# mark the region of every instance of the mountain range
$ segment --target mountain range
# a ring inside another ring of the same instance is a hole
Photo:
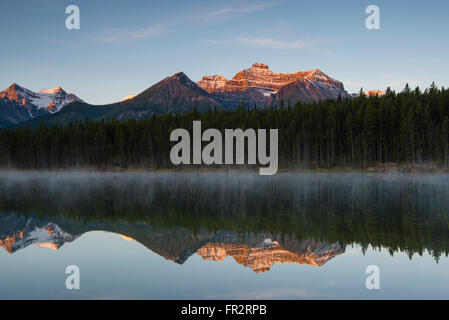
[[[60,86],[53,89],[43,89],[38,92],[34,92],[28,89],[22,87],[15,83],[0,92],[0,128],[13,124],[15,124],[39,117],[56,113],[60,111],[64,106],[73,102],[84,102],[74,94],[65,92]]]
[[[76,238],[68,233],[64,232],[58,225],[48,221],[43,221],[33,218],[28,218],[23,216],[11,215],[1,215],[0,220],[1,224],[0,229],[0,248],[2,248],[11,254],[21,249],[23,249],[31,245],[58,250],[65,242],[71,242]]]
[[[231,109],[237,107],[242,101],[246,104],[251,105],[257,104],[260,107],[264,108],[274,104],[279,104],[282,99],[286,103],[294,104],[297,101],[306,102],[310,102],[328,99],[337,99],[340,95],[343,99],[349,97],[342,83],[329,77],[317,68],[309,71],[299,71],[295,73],[275,73],[269,69],[268,65],[261,63],[254,63],[251,68],[246,69],[236,74],[232,79],[228,80],[222,75],[205,76],[196,84],[211,95],[227,109]]]
[[[268,272],[273,264],[280,263],[294,263],[319,267],[337,255],[344,253],[345,247],[337,243],[318,242],[310,239],[299,241],[280,235],[267,233],[247,234],[243,236],[233,231],[210,232],[203,229],[195,233],[182,228],[174,228],[170,229],[156,228],[143,223],[130,224],[126,223],[115,223],[109,224],[91,223],[81,227],[69,221],[59,221],[77,235],[64,231],[58,224],[45,219],[39,219],[11,214],[13,215],[0,215],[0,247],[12,254],[31,245],[57,250],[66,243],[72,242],[88,231],[102,230],[119,234],[127,241],[137,241],[155,253],[178,264],[182,264],[193,255],[197,254],[205,260],[216,261],[222,261],[227,257],[231,257],[239,264],[252,269],[256,273]]]
[[[58,86],[54,89],[35,92],[21,87],[15,83],[0,93],[0,128],[15,125],[37,127],[42,123],[49,124],[65,124],[78,120],[83,120],[87,117],[94,120],[113,118],[118,120],[137,119],[145,119],[154,114],[164,114],[171,113],[178,114],[191,111],[195,108],[199,113],[214,110],[233,110],[243,103],[247,106],[265,108],[283,103],[292,105],[298,101],[305,102],[310,102],[328,99],[346,98],[350,97],[341,82],[331,78],[318,69],[307,71],[300,71],[293,73],[274,73],[265,63],[254,63],[251,67],[239,72],[230,81],[221,75],[205,76],[195,84],[182,71],[164,79],[137,95],[127,97],[119,102],[106,105],[93,105],[86,103],[73,94],[68,94]]]

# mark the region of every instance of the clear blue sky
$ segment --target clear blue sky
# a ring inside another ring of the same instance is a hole
[[[200,80],[203,75],[222,74],[228,78],[255,62],[265,62],[275,72],[290,72],[319,68],[330,76],[342,81],[349,92],[356,92],[360,89],[384,89],[388,86],[401,90],[407,81],[412,86],[428,87],[434,80],[438,86],[449,87],[449,2],[444,0],[332,1],[317,0],[303,1],[294,0],[212,1],[85,0],[34,0],[28,1],[0,0],[0,89],[7,88],[13,81],[34,91],[59,85],[90,103],[100,104],[118,101],[128,95],[138,93],[169,75],[182,70],[194,81]],[[81,29],[69,31],[65,27],[65,7],[71,4],[79,5],[81,13]],[[365,8],[371,4],[379,5],[381,30],[372,31],[365,28]]]

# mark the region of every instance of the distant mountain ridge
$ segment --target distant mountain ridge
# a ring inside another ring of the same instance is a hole
[[[221,231],[214,233],[203,229],[195,233],[182,228],[163,229],[140,223],[136,224],[120,223],[107,224],[95,223],[76,228],[76,235],[66,232],[59,224],[45,220],[29,218],[13,214],[11,215],[0,215],[0,247],[12,254],[31,245],[57,250],[66,243],[72,242],[86,233],[95,230],[102,230],[119,234],[127,241],[137,241],[155,253],[178,264],[183,264],[194,254],[201,256],[204,260],[221,261],[230,256],[239,264],[252,269],[256,273],[268,272],[275,263],[295,263],[320,267],[332,258],[345,252],[345,246],[335,243],[318,242],[310,239],[301,241],[267,233],[254,234],[248,233],[244,237],[233,231]],[[66,221],[67,227],[71,227],[73,223]]]
[[[275,105],[280,105],[282,101],[292,105],[298,101],[307,102],[350,97],[341,82],[331,78],[318,69],[293,73],[273,73],[265,63],[254,63],[252,67],[239,72],[230,80],[220,75],[206,76],[195,84],[184,72],[179,72],[162,80],[135,96],[131,96],[117,103],[97,106],[85,103],[73,94],[68,94],[59,87],[51,90],[42,90],[36,93],[23,88],[15,84],[0,93],[0,101],[5,99],[15,104],[4,106],[0,111],[0,126],[16,125],[23,126],[38,127],[41,123],[50,124],[58,123],[63,125],[88,118],[94,120],[108,119],[112,118],[121,121],[132,119],[143,119],[160,114],[179,114],[192,111],[205,112],[215,110],[232,110],[238,107],[241,103],[252,107],[256,105],[260,108],[266,108]],[[28,115],[20,112],[16,103],[27,109]]]
[[[166,78],[145,90],[131,99],[127,99],[116,103],[96,106],[77,101],[66,106],[58,112],[50,115],[46,115],[21,123],[20,126],[29,126],[33,128],[38,127],[41,123],[50,124],[67,124],[76,121],[83,121],[86,117],[93,120],[110,119],[115,119],[121,121],[125,121],[129,119],[146,119],[150,117],[154,114],[158,115],[171,113],[178,114],[194,110],[195,108],[199,112],[205,112],[215,110],[223,110],[223,106],[194,82],[187,77],[182,71]]]
[[[25,88],[13,82],[8,88],[0,92],[0,128],[32,119],[34,118],[52,114],[61,110],[64,106],[73,102],[84,102],[74,94],[65,92],[59,85],[53,89],[43,89],[38,92],[35,92]]]
[[[261,63],[254,63],[251,68],[246,69],[237,73],[232,79],[228,80],[223,75],[204,76],[197,84],[202,88],[213,96],[219,102],[227,108],[234,108],[243,101],[248,104],[256,104],[260,107],[265,107],[275,104],[279,104],[282,99],[293,104],[298,101],[305,102],[310,102],[328,99],[337,99],[340,95],[343,99],[349,97],[342,83],[328,76],[318,69],[314,69],[309,71],[299,71],[295,73],[276,73],[270,70],[267,64]]]
[[[27,218],[22,216],[12,215],[5,216],[3,214],[0,218],[1,225],[0,228],[0,248],[2,248],[11,254],[32,245],[58,250],[65,242],[71,242],[77,238],[73,236],[68,233],[63,231],[59,226],[54,223],[47,221],[43,221],[33,218]]]
[[[32,117],[34,117],[45,114],[58,112],[64,105],[77,101],[80,102],[84,102],[74,94],[65,92],[59,85],[53,89],[43,89],[38,92],[34,92],[30,90],[13,83],[10,87],[0,92],[0,98],[9,100],[18,103],[26,108]]]

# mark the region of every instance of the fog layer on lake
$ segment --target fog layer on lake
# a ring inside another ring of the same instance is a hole
[[[260,176],[256,173],[184,173],[16,172],[1,172],[0,177],[0,248],[0,262],[8,277],[0,275],[0,297],[30,297],[100,298],[114,291],[117,297],[135,298],[326,298],[361,297],[388,298],[445,297],[449,283],[447,268],[449,247],[449,176],[425,174],[403,175],[374,174],[282,173],[272,176]],[[103,278],[99,287],[90,282],[81,294],[69,293],[59,287],[64,273],[54,278],[62,264],[68,262],[83,265],[84,274],[92,281]],[[382,294],[368,293],[364,287],[365,267],[372,264],[379,265],[390,281]],[[47,290],[24,279],[33,267],[41,270],[38,279],[46,279]],[[224,274],[239,281],[235,288],[231,282],[216,283]],[[196,296],[189,295],[192,284],[203,281]],[[147,279],[150,283],[129,278],[129,272]],[[117,288],[111,284],[108,275],[121,283]],[[253,289],[247,292],[239,284]],[[178,286],[169,284],[176,279]],[[405,290],[409,286],[418,291]],[[299,284],[299,279],[310,279]],[[151,269],[157,274],[147,274]],[[49,256],[48,249],[55,252]]]

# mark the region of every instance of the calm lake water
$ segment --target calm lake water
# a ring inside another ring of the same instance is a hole
[[[0,173],[0,299],[28,298],[33,299],[221,299],[384,299],[449,298],[449,175],[320,174],[280,174],[270,177],[249,173],[72,173]],[[68,276],[65,272],[68,265],[77,265],[80,271],[80,290],[67,290],[65,283]],[[379,268],[380,290],[367,290],[365,283],[368,276],[364,270],[372,264]]]

